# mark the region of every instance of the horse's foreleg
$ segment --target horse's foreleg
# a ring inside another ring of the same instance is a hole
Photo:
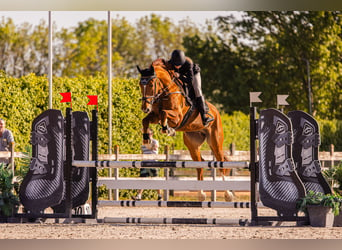
[[[147,144],[151,142],[148,141],[150,140],[148,132],[149,124],[153,124],[158,123],[158,117],[156,116],[152,113],[151,113],[146,116],[146,117],[142,119],[143,131],[143,144]]]
[[[147,116],[142,120],[143,130],[143,144],[147,144],[149,143],[149,139],[148,130],[150,121],[149,116]]]
[[[168,126],[167,123],[167,113],[166,111],[162,111],[160,115],[160,123],[162,127],[161,132],[165,134],[167,133]]]
[[[175,136],[176,132],[171,126],[170,128],[168,124],[169,120],[170,115],[171,116],[170,112],[166,111],[162,111],[160,117],[160,122],[162,127],[161,132],[167,134],[169,136]]]

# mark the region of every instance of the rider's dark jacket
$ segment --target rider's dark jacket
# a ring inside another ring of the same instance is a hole
[[[187,84],[192,85],[193,80],[194,76],[194,65],[191,59],[187,57],[185,62],[178,70],[174,65],[172,69],[180,75],[179,78],[182,82]],[[168,62],[172,65],[171,61]]]

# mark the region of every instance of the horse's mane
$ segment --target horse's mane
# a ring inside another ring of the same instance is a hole
[[[152,62],[152,66],[166,66],[167,61],[162,58],[159,58],[157,59]]]
[[[173,74],[173,71],[170,64],[165,60],[161,58],[157,59],[152,62],[152,65],[156,74],[158,77],[169,81],[171,78],[171,74]]]

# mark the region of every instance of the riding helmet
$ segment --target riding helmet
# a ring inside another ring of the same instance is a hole
[[[179,66],[184,64],[186,60],[184,52],[180,50],[174,50],[171,55],[171,63],[175,65],[175,66]]]

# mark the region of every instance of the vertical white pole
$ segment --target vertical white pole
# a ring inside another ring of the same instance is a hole
[[[108,148],[108,154],[112,154],[112,26],[111,13],[112,12],[108,11],[108,62],[108,135],[109,139]],[[118,200],[119,198],[119,190],[115,189],[117,190],[114,190],[114,200]],[[114,176],[117,178],[119,174],[118,169],[114,169]],[[109,199],[111,200],[113,199],[112,195],[112,191],[113,190],[109,189]],[[112,177],[112,171],[110,168],[109,172],[109,176]]]
[[[112,30],[111,13],[112,12],[108,11],[108,117],[108,134],[109,138],[108,153],[111,154],[112,152]]]
[[[48,20],[49,24],[48,29],[49,29],[48,42],[48,58],[49,62],[48,69],[48,73],[49,91],[49,109],[52,109],[52,55],[52,24],[51,15],[51,11],[49,11],[48,14]]]
[[[308,96],[309,108],[308,106],[309,114],[313,115],[312,114],[312,108],[311,91],[311,86],[310,69],[310,63],[308,59],[306,59],[307,70],[307,74],[308,88]]]

